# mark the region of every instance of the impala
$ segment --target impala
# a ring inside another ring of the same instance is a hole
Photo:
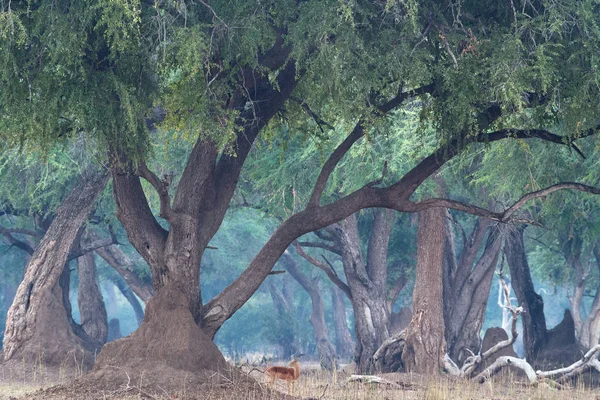
[[[279,379],[285,380],[287,383],[288,394],[290,394],[290,384],[293,392],[294,384],[298,378],[300,374],[300,368],[298,360],[294,357],[293,361],[290,363],[290,367],[282,366],[271,366],[266,368],[265,373],[270,379],[269,385],[272,385]]]

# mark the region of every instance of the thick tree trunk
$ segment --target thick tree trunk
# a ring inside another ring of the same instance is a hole
[[[387,279],[387,251],[393,219],[393,212],[389,210],[378,210],[375,215],[368,246],[368,263],[364,262],[360,244],[356,213],[339,223],[335,230],[335,234],[338,245],[342,250],[342,259],[345,273],[350,291],[355,320],[355,351],[354,356],[357,369],[360,373],[370,373],[374,371],[373,355],[381,345],[390,335],[390,316],[388,304],[386,283]]]
[[[62,291],[59,281],[66,264],[69,252],[92,208],[98,195],[106,185],[107,177],[106,173],[92,173],[85,176],[59,208],[52,223],[36,249],[26,268],[25,276],[17,291],[15,299],[8,313],[4,341],[4,359],[32,362],[42,357],[45,363],[55,365],[66,363],[89,365],[93,362],[92,354],[96,350],[94,345],[77,336],[70,323],[70,315],[66,314]]]
[[[510,269],[511,283],[516,295],[519,305],[525,310],[522,315],[523,327],[523,341],[525,350],[526,358],[531,361],[536,360],[539,353],[545,345],[546,335],[547,330],[544,312],[543,308],[544,306],[542,297],[536,293],[533,283],[529,266],[527,260],[524,246],[523,235],[525,226],[509,226],[505,247],[506,257]]]
[[[336,352],[341,359],[347,360],[352,357],[354,345],[347,323],[346,309],[343,300],[341,290],[334,286],[332,286],[331,291],[334,326],[336,341]]]
[[[441,360],[445,353],[443,294],[443,260],[444,254],[446,209],[440,208],[433,208],[419,212],[418,244],[417,255],[417,273],[413,297],[413,317],[407,331],[407,335],[402,358],[407,372],[412,372],[428,374],[436,374],[440,373]]]
[[[86,334],[101,344],[106,343],[108,331],[108,323],[107,314],[103,298],[97,283],[96,268],[93,253],[87,253],[77,259],[77,266],[79,278],[78,297],[78,305],[80,313],[80,324]]]
[[[286,251],[283,256],[285,264],[285,267],[290,274],[308,293],[311,299],[312,310],[311,311],[310,322],[313,327],[313,330],[322,368],[332,372],[337,364],[335,349],[329,338],[328,328],[325,322],[324,306],[318,279],[310,279],[301,272],[292,256]]]

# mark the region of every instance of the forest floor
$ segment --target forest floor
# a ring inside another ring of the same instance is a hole
[[[0,373],[0,400],[29,399],[35,400],[98,399],[130,400],[137,399],[198,399],[207,400],[270,399],[274,400],[295,399],[315,400],[319,399],[344,400],[413,400],[463,400],[487,399],[500,400],[532,400],[573,399],[600,400],[600,389],[588,389],[581,380],[570,388],[560,390],[543,383],[535,387],[529,386],[518,377],[513,376],[509,373],[484,384],[480,384],[443,377],[434,379],[413,374],[396,373],[379,375],[388,382],[378,384],[354,382],[347,382],[350,375],[342,371],[334,375],[317,369],[316,366],[306,366],[294,388],[294,397],[286,396],[287,388],[285,382],[279,381],[273,391],[269,390],[265,377],[260,370],[244,368],[244,372],[256,380],[257,384],[239,383],[208,385],[202,388],[194,387],[183,387],[176,392],[150,393],[135,385],[124,387],[120,390],[105,390],[80,380],[73,381],[64,387],[44,379],[39,374],[28,380],[12,380]]]

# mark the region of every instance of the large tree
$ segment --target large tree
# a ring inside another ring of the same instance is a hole
[[[33,3],[3,3],[0,15],[6,27],[0,33],[0,59],[9,67],[0,71],[0,133],[12,142],[54,142],[72,134],[92,137],[108,152],[118,216],[132,244],[150,266],[155,293],[140,329],[129,338],[106,345],[98,359],[97,369],[116,364],[139,371],[151,357],[154,369],[163,365],[196,373],[200,370],[224,368],[225,363],[211,339],[224,322],[246,302],[264,280],[279,257],[297,237],[340,221],[362,208],[379,207],[410,213],[436,206],[455,208],[498,220],[507,220],[526,199],[504,212],[494,212],[455,201],[433,199],[414,202],[409,199],[419,186],[446,162],[476,142],[486,143],[508,138],[537,138],[572,147],[575,138],[596,133],[598,127],[585,116],[598,114],[597,76],[594,67],[598,17],[593,4],[563,0],[548,6],[542,1],[529,1],[517,10],[512,2],[385,2],[364,0],[348,3],[333,1],[235,1],[195,2],[105,1],[82,2],[46,0]],[[325,117],[349,132],[321,167],[305,205],[282,223],[239,278],[208,302],[201,297],[199,264],[210,240],[218,230],[236,188],[242,167],[259,133],[266,127],[271,135],[284,135],[286,130],[309,122],[322,129]],[[366,134],[387,128],[389,120],[381,117],[407,105],[421,108],[424,122],[435,126],[441,146],[395,182],[373,182],[328,203],[321,201],[330,176],[342,157]],[[180,178],[160,177],[150,169],[148,127],[166,116],[165,124],[182,130],[194,143]],[[153,213],[140,178],[149,182],[160,197],[159,220]],[[563,188],[596,191],[583,184],[555,186],[537,196]],[[550,122],[561,122],[567,133],[549,131]],[[162,105],[147,119],[154,98]],[[584,44],[576,50],[570,45],[576,41]],[[164,383],[160,374],[155,374],[156,384]],[[164,326],[179,326],[179,330],[167,331]]]

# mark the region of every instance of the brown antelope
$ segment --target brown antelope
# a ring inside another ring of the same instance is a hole
[[[287,383],[288,394],[293,393],[294,383],[298,378],[300,374],[300,368],[298,360],[294,358],[289,367],[281,366],[271,366],[266,368],[265,373],[270,379],[269,385],[272,385],[279,379],[285,380]],[[292,389],[292,392],[290,392],[290,384]]]

